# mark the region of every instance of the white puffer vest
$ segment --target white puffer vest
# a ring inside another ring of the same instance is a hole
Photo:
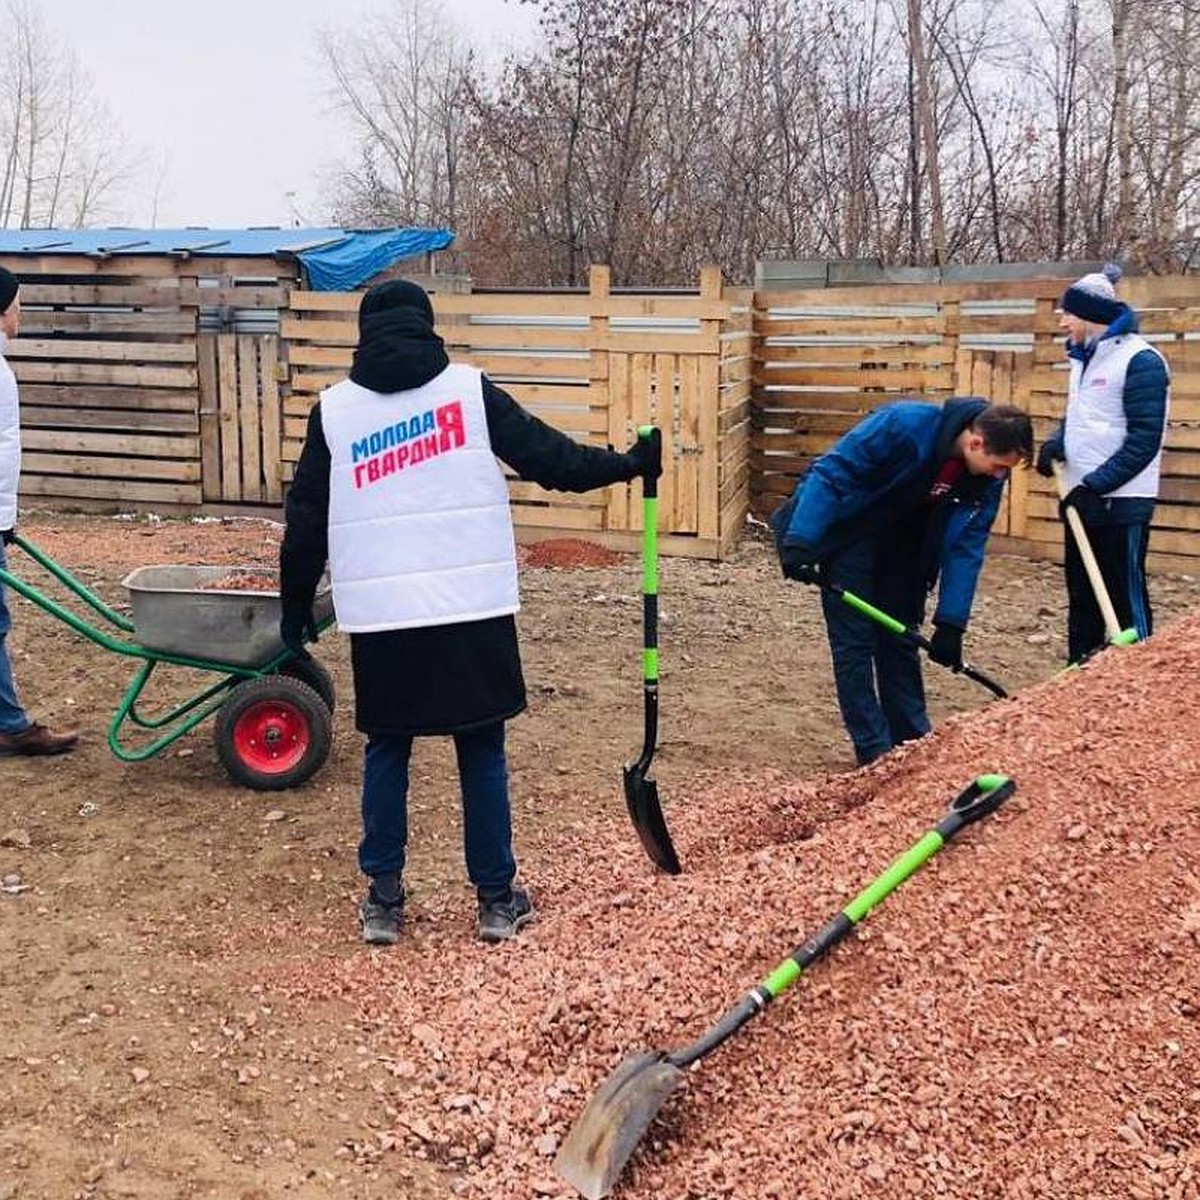
[[[488,437],[480,371],[452,364],[420,388],[384,396],[347,380],[324,391],[321,398],[321,421],[331,457],[329,519],[329,560],[337,625],[346,632],[367,632],[467,622],[515,612],[519,607],[515,545],[506,484]]]
[[[6,345],[5,335],[0,334],[0,529],[11,529],[16,525],[18,484],[21,467],[21,449],[18,386],[14,373],[3,355]]]
[[[1127,430],[1123,404],[1126,376],[1130,360],[1143,350],[1160,353],[1136,333],[1100,340],[1086,365],[1072,358],[1065,430],[1066,477],[1069,487],[1074,487],[1116,453],[1125,441]],[[1157,497],[1162,455],[1161,445],[1155,458],[1133,478],[1107,495],[1114,497]]]

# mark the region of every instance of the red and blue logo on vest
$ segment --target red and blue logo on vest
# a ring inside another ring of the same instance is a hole
[[[352,463],[354,467],[354,487],[358,489],[462,447],[466,441],[462,403],[456,400],[381,428],[352,443]]]

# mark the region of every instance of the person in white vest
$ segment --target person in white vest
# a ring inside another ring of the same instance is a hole
[[[21,448],[18,386],[13,371],[4,357],[8,340],[16,337],[19,331],[21,310],[18,279],[8,270],[0,266],[0,568],[7,569],[7,549],[14,537],[17,518],[18,484],[21,466]],[[72,732],[56,733],[30,718],[18,697],[6,638],[12,624],[4,587],[0,584],[0,755],[41,756],[59,754],[72,749],[78,741],[78,733]]]
[[[305,443],[285,502],[286,524],[281,550],[281,637],[298,653],[316,634],[311,612],[315,589],[328,561],[337,626],[350,634],[357,728],[366,735],[359,864],[370,883],[358,913],[365,942],[396,943],[403,920],[409,758],[415,736],[453,735],[462,790],[466,868],[478,895],[478,935],[487,942],[512,938],[534,915],[529,893],[515,882],[504,724],[527,706],[514,615],[519,607],[515,541],[501,459],[520,476],[550,488],[580,492],[661,472],[657,453],[639,441],[627,453],[580,444],[531,415],[477,369],[449,363],[428,296],[419,286],[403,280],[380,284],[365,293],[359,309],[359,338],[349,378],[325,390],[310,414]]]
[[[1040,449],[1036,467],[1043,476],[1052,476],[1054,460],[1064,461],[1068,490],[1059,507],[1062,516],[1069,505],[1079,514],[1122,628],[1134,628],[1141,640],[1152,633],[1152,613],[1145,568],[1151,521],[1157,499],[1169,401],[1169,370],[1163,355],[1138,334],[1137,314],[1116,296],[1113,284],[1121,277],[1120,267],[1109,263],[1102,273],[1086,274],[1066,289],[1061,301],[1060,328],[1065,332],[1071,372],[1064,421]],[[1065,581],[1068,593],[1068,660],[1075,664],[1104,646],[1104,621],[1073,537],[1065,530]]]

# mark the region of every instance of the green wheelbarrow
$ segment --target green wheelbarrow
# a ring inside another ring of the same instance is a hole
[[[118,613],[45,553],[17,534],[11,544],[19,548],[99,616],[111,630],[90,623],[7,570],[0,569],[0,582],[107,651],[142,661],[108,726],[108,746],[121,761],[140,762],[155,756],[215,713],[214,741],[219,760],[235,781],[256,790],[275,791],[296,786],[310,778],[326,762],[332,742],[333,683],[326,669],[312,657],[285,649],[279,635],[279,590],[262,590],[248,585],[276,573],[257,568],[181,566],[149,566],[136,569],[122,581],[130,592],[132,620]],[[220,679],[189,698],[152,716],[137,707],[156,668],[165,664],[219,675]],[[319,630],[333,622],[332,595],[327,581],[321,582],[313,608]]]

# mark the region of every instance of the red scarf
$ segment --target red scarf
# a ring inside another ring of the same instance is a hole
[[[966,470],[965,460],[954,457],[944,461],[933,483],[928,498],[929,502],[936,503],[945,497],[954,487]]]

